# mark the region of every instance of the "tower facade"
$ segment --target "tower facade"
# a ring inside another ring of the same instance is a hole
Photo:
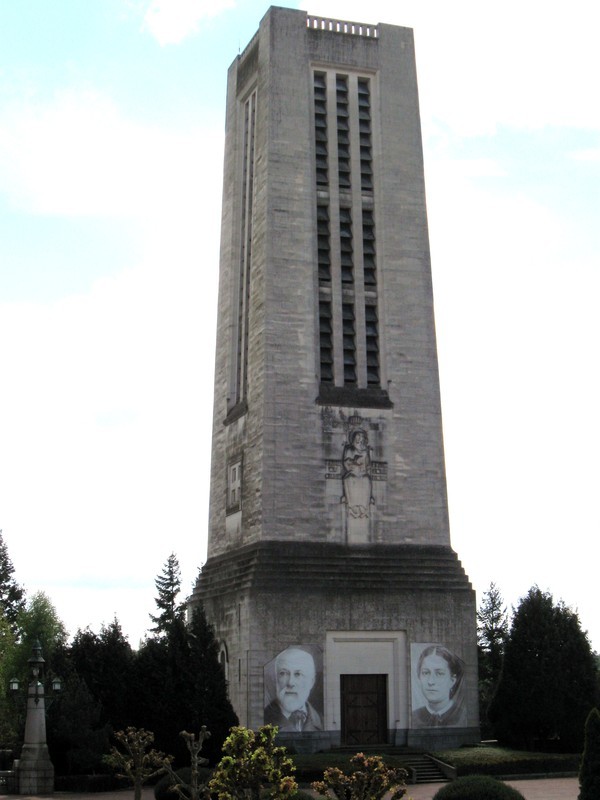
[[[383,743],[450,746],[478,739],[475,595],[450,544],[419,111],[412,30],[389,25],[370,26],[311,17],[300,11],[271,7],[250,43],[229,68],[228,83],[208,555],[190,602],[202,602],[219,640],[232,701],[242,724],[255,728],[270,721],[299,749],[321,749],[330,745]]]

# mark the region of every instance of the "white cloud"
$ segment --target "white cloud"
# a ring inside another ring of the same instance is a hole
[[[151,34],[161,45],[176,44],[197,32],[202,22],[217,16],[227,10],[234,8],[236,4],[235,0],[152,0],[144,17],[144,24]]]
[[[197,213],[203,204],[210,208],[215,204],[203,193],[203,185],[220,181],[221,158],[205,159],[205,152],[222,154],[223,132],[209,129],[172,130],[167,127],[145,126],[127,119],[109,98],[97,92],[71,90],[60,93],[51,102],[14,104],[0,117],[0,174],[4,191],[14,206],[36,214],[80,216],[98,215],[112,217],[170,217],[175,209],[179,215],[189,209]]]
[[[15,567],[30,594],[38,588],[49,590],[68,627],[110,620],[116,610],[129,630],[141,632],[153,605],[153,580],[172,549],[181,559],[186,594],[200,565],[206,534],[218,256],[223,134],[201,129],[175,132],[136,124],[124,118],[107,99],[95,94],[67,93],[51,104],[13,108],[1,119],[2,152],[0,170],[10,201],[35,214],[123,216],[138,235],[137,260],[119,273],[96,281],[88,293],[63,297],[52,304],[18,303],[0,305],[0,371],[3,387],[0,397],[0,513]],[[111,584],[138,582],[141,574],[147,580],[126,596]],[[89,588],[68,586],[74,571]]]
[[[591,148],[578,151],[571,153],[570,156],[573,160],[579,161],[583,161],[593,163],[600,163],[600,147],[596,148]]]
[[[579,561],[576,571],[564,557],[564,540],[568,537],[570,553],[585,552],[600,524],[600,515],[594,499],[600,477],[595,453],[600,446],[600,424],[594,409],[600,404],[600,387],[593,369],[600,332],[595,305],[600,289],[600,276],[587,250],[577,252],[572,222],[526,194],[526,186],[507,192],[471,180],[463,162],[436,158],[432,152],[428,170],[428,212],[430,227],[452,540],[474,585],[481,591],[495,580],[511,605],[535,583],[582,610],[582,623],[591,631],[596,647],[600,637],[593,594],[596,583],[593,564]]]
[[[527,128],[555,125],[600,129],[600,106],[593,102],[600,66],[600,53],[596,41],[596,6],[589,0],[575,0],[567,6],[561,3],[549,4],[536,0],[526,3],[514,0],[493,4],[472,0],[449,4],[446,0],[407,0],[393,5],[386,0],[374,0],[367,6],[357,0],[307,0],[300,5],[312,14],[374,23],[385,22],[414,28],[421,102],[423,117],[442,119],[457,133],[463,136],[493,132],[500,125]]]
[[[218,256],[215,241],[201,249],[191,247],[185,255],[177,248],[168,262],[162,249],[125,273],[97,282],[90,293],[66,298],[51,305],[5,305],[0,308],[0,373],[4,377],[0,404],[0,434],[4,456],[0,461],[0,485],[2,489],[2,519],[16,570],[30,593],[38,587],[49,591],[71,629],[88,616],[92,624],[110,620],[115,610],[131,630],[136,628],[133,612],[145,604],[147,613],[153,610],[153,580],[172,549],[182,561],[185,593],[200,566],[206,531],[213,360]],[[124,587],[132,585],[129,602],[122,606]],[[210,271],[198,269],[204,257],[211,265]],[[137,625],[145,626],[147,618],[138,613]],[[80,585],[71,585],[74,572]],[[86,613],[86,602],[96,604]]]

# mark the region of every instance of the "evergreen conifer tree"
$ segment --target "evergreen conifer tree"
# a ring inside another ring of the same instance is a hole
[[[19,612],[23,610],[25,606],[25,590],[14,580],[14,567],[8,553],[8,550],[3,537],[1,529],[0,531],[0,613],[9,625],[14,634],[17,632],[17,619]]]
[[[189,679],[193,689],[191,708],[193,715],[188,729],[199,730],[204,723],[211,732],[211,738],[206,741],[204,747],[204,754],[213,762],[218,758],[223,743],[232,727],[238,724],[238,719],[229,699],[226,676],[219,657],[219,645],[214,635],[214,630],[207,620],[203,608],[199,606],[194,609],[188,632],[188,638],[190,655],[189,664]]]
[[[500,591],[492,581],[488,591],[483,594],[483,599],[477,614],[479,685],[480,717],[483,732],[486,738],[492,735],[493,731],[489,729],[488,710],[499,681],[506,642],[509,628],[507,610]]]
[[[577,614],[560,602],[555,604],[551,595],[534,586],[521,601],[515,612],[506,646],[500,682],[490,708],[490,715],[497,737],[508,744],[527,747],[544,746],[547,740],[558,742],[563,750],[577,752],[582,746],[585,719],[596,701],[596,663],[587,635],[581,628]]]
[[[207,757],[214,761],[220,754],[221,747],[230,730],[238,721],[227,695],[227,685],[212,627],[208,624],[202,609],[195,610],[188,625],[185,621],[185,604],[177,602],[181,584],[179,563],[175,555],[170,555],[161,574],[156,578],[158,615],[149,615],[155,624],[151,631],[156,635],[146,638],[135,657],[134,672],[136,723],[154,732],[157,746],[164,751],[174,753],[177,763],[183,763],[189,754],[179,734],[183,729],[197,734],[204,724],[212,733],[204,746]]]
[[[169,630],[176,621],[184,620],[185,604],[177,600],[181,587],[181,577],[180,566],[176,556],[173,552],[168,558],[161,574],[156,577],[155,583],[158,594],[155,600],[159,613],[155,615],[149,614],[154,626],[150,630],[160,637],[168,634]]]

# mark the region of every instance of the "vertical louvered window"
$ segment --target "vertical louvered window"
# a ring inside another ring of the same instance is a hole
[[[371,106],[370,93],[370,80],[359,78],[357,82],[358,100],[359,130],[360,152],[361,188],[362,192],[373,192],[372,148]]]
[[[345,189],[350,188],[351,184],[350,134],[350,122],[348,86],[348,76],[336,75],[336,104],[337,126],[338,161],[338,169],[339,185],[340,189]]]
[[[356,333],[354,308],[353,304],[348,303],[344,303],[342,307],[343,327],[343,346],[344,368],[344,384],[356,384],[357,379],[356,364]]]
[[[331,263],[330,240],[330,227],[329,210],[328,206],[323,204],[317,206],[317,227],[318,249],[318,276],[320,285],[326,284],[330,286],[331,280]]]
[[[331,308],[331,302],[326,300],[319,301],[319,325],[320,347],[320,360],[321,382],[332,383],[334,379],[333,368],[333,332]]]
[[[366,304],[365,309],[366,345],[367,375],[367,382],[368,386],[379,386],[380,382],[379,353],[379,338],[377,310],[376,305]]]
[[[322,68],[314,72],[314,115],[317,242],[316,247],[319,309],[320,382],[359,388],[379,387],[381,382],[381,362],[379,348],[378,275],[373,156],[373,136],[374,78]]]
[[[363,209],[363,265],[365,289],[368,291],[376,291],[376,260],[375,237],[375,231],[373,211],[369,209]]]
[[[327,130],[327,106],[326,83],[326,74],[318,72],[314,74],[314,101],[315,123],[315,142],[316,164],[316,181],[318,186],[328,186],[328,153]]]
[[[351,210],[348,208],[340,208],[340,249],[341,271],[341,279],[343,284],[352,284],[354,280],[353,265],[353,248],[352,219]]]

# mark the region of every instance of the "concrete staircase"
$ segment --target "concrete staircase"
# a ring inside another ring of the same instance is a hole
[[[449,779],[442,771],[436,761],[431,758],[427,753],[407,755],[405,762],[409,771],[412,772],[412,782],[417,784],[424,783],[446,783]]]

